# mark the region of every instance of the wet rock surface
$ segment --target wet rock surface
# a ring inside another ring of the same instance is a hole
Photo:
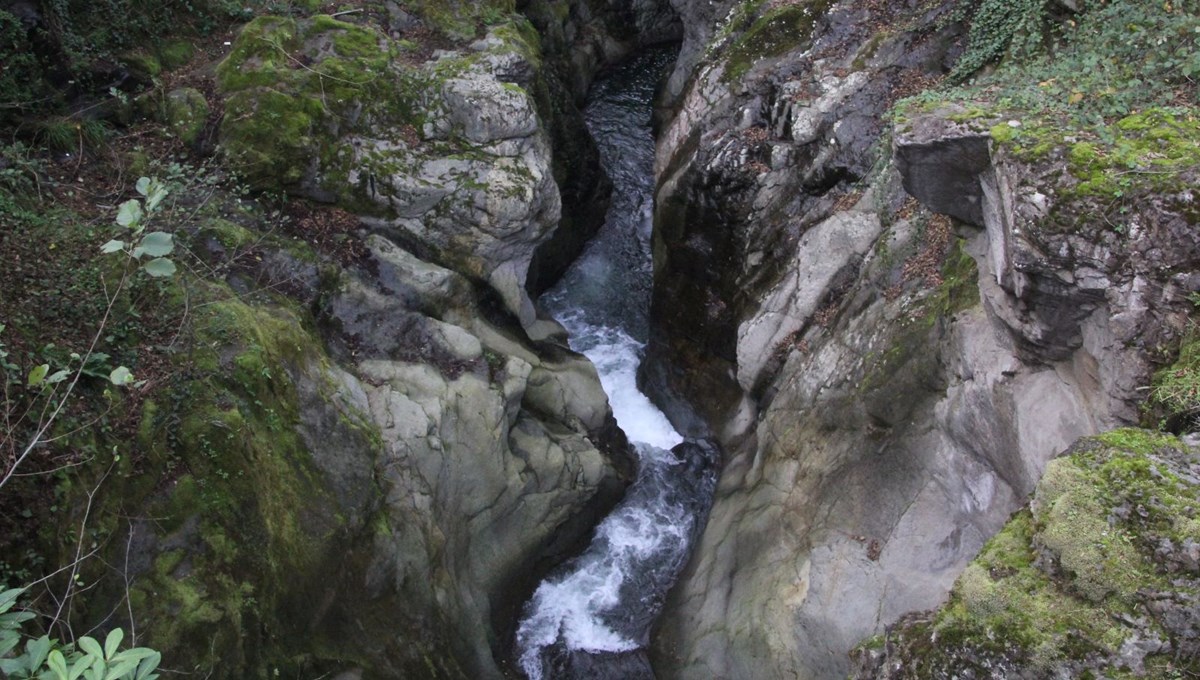
[[[956,24],[941,22],[946,6],[798,3],[813,13],[771,6],[746,18],[729,6],[681,9],[686,37],[710,40],[707,50],[684,44],[669,121],[659,139],[655,309],[647,380],[668,402],[689,399],[728,454],[708,526],[692,563],[668,603],[651,658],[660,677],[841,677],[850,670],[848,650],[905,614],[939,605],[964,567],[1031,492],[1051,459],[1078,438],[1137,420],[1138,386],[1148,383],[1156,345],[1177,342],[1184,325],[1186,287],[1176,273],[1195,265],[1195,237],[1173,227],[1185,220],[1169,198],[1141,206],[1140,223],[1171,242],[1172,264],[1160,268],[1145,256],[1146,240],[1119,240],[1101,225],[1077,226],[1089,209],[1057,200],[1052,189],[1066,166],[1061,156],[1020,161],[991,139],[989,129],[954,111],[926,110],[891,125],[882,118],[894,100],[941,76],[960,50]],[[785,49],[749,51],[747,38],[768,36],[775,20],[806,30]],[[869,27],[887,24],[905,27],[879,37]],[[686,409],[666,410],[687,428]],[[1133,657],[1158,643],[1132,644]]]

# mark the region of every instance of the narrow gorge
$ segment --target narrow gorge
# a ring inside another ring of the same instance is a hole
[[[7,382],[0,579],[47,634],[66,641],[119,628],[161,653],[164,670],[213,678],[615,679],[1185,677],[1200,672],[1199,388],[1200,233],[1194,188],[1200,178],[1200,12],[1181,3],[960,0],[414,0],[339,4],[294,1],[186,17],[198,48],[117,41],[63,92],[81,101],[69,153],[8,145],[0,167],[0,237],[12,256],[0,310],[0,364]],[[47,88],[67,86],[39,36],[56,35],[64,56],[92,10],[0,0],[1,56],[43,69]],[[175,245],[173,276],[148,281],[131,248],[126,270],[94,261],[109,231],[130,226],[130,203]],[[108,152],[85,151],[85,118],[119,130]],[[137,380],[104,382],[108,360],[128,364]],[[57,360],[76,373],[57,410]],[[0,662],[23,658],[15,640]]]
[[[644,657],[650,630],[704,522],[715,484],[720,455],[712,441],[684,441],[663,415],[638,389],[636,377],[649,329],[651,267],[650,246],[653,193],[653,140],[650,133],[651,104],[656,86],[674,54],[662,48],[640,56],[604,75],[594,86],[585,115],[600,148],[603,165],[613,183],[613,199],[604,225],[556,287],[541,297],[544,307],[567,328],[572,348],[587,356],[597,367],[617,422],[637,451],[638,475],[615,510],[598,525],[590,547],[543,581],[527,605],[516,636],[521,668],[531,678],[653,678],[653,673]]]

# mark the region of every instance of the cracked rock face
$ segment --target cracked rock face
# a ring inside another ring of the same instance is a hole
[[[728,454],[708,526],[664,614],[652,656],[659,678],[835,678],[849,672],[849,649],[905,614],[938,606],[968,562],[1032,491],[1048,462],[1078,438],[1135,420],[1136,388],[1148,382],[1150,352],[1180,332],[1186,284],[1171,272],[1196,266],[1196,239],[1166,210],[1146,205],[1141,220],[1163,238],[1152,247],[1172,263],[1156,265],[1143,241],[1117,241],[1100,229],[1063,232],[1039,227],[1056,210],[1052,179],[1062,167],[1025,165],[996,152],[988,134],[963,127],[947,112],[916,118],[894,132],[881,116],[909,82],[939,74],[954,48],[954,33],[933,28],[943,7],[831,5],[794,50],[753,60],[744,77],[730,81],[722,51],[697,49],[658,146],[655,325],[648,353],[660,364],[647,381],[668,398],[691,399]],[[682,13],[686,34],[738,43],[721,20],[698,9]],[[901,25],[916,26],[877,39],[867,25]]]
[[[461,275],[423,261],[378,235],[369,237],[370,265],[348,272],[327,306],[335,355],[352,366],[361,381],[371,419],[379,429],[384,447],[375,470],[386,492],[384,501],[390,532],[375,539],[371,587],[397,590],[416,612],[437,613],[424,624],[450,642],[468,676],[495,677],[495,659],[506,654],[503,630],[511,625],[537,564],[546,569],[619,497],[631,461],[617,432],[593,366],[584,358],[557,347],[532,344],[518,326],[498,327],[485,320],[471,284]]]
[[[500,678],[519,608],[544,572],[567,557],[617,499],[632,476],[633,459],[590,362],[565,348],[561,326],[537,317],[527,289],[547,284],[527,281],[536,256],[544,279],[572,258],[570,243],[583,244],[588,226],[579,215],[594,212],[604,190],[579,186],[575,176],[599,178],[598,157],[586,139],[575,140],[571,150],[551,147],[583,124],[564,82],[583,36],[551,37],[545,54],[520,22],[492,29],[486,37],[416,64],[392,35],[371,26],[321,19],[267,18],[250,23],[223,69],[222,84],[232,106],[221,131],[228,158],[261,183],[344,208],[361,218],[364,254],[352,263],[300,272],[298,297],[313,309],[353,405],[379,434],[371,479],[382,495],[370,540],[354,550],[354,570],[346,575],[369,604],[325,618],[385,622],[387,639],[370,638],[360,655],[365,673],[399,678],[419,667],[438,677]],[[240,272],[248,280],[274,279],[282,254],[266,252],[257,272]],[[635,14],[666,36],[671,19],[646,2]],[[269,37],[296,58],[284,63],[258,45]],[[564,217],[563,192],[576,201]],[[341,479],[336,461],[327,460],[330,475]],[[566,233],[566,246],[552,240],[557,229]],[[571,16],[588,8],[580,1]]]

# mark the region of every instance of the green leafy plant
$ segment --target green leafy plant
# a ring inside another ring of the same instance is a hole
[[[1171,365],[1161,370],[1155,375],[1150,394],[1151,403],[1165,410],[1168,415],[1174,417],[1182,416],[1194,418],[1200,415],[1200,335],[1194,330],[1191,336],[1185,339],[1180,348],[1178,359]]]
[[[118,239],[111,240],[100,247],[103,254],[124,253],[132,260],[140,263],[140,268],[152,277],[170,277],[177,271],[174,262],[166,257],[174,251],[174,243],[172,234],[160,231],[146,232],[146,225],[168,193],[166,186],[157,179],[142,177],[137,182],[136,189],[144,199],[131,199],[121,204],[115,222],[129,231],[128,240]]]
[[[965,14],[965,9],[973,6],[975,11],[971,14],[967,50],[956,64],[949,77],[952,82],[959,82],[970,76],[988,63],[994,61],[1011,52],[1019,56],[1030,56],[1043,39],[1044,32],[1046,0],[980,0],[973,3],[964,3],[956,14],[958,18]]]
[[[23,650],[18,654],[22,638],[21,625],[37,616],[29,611],[11,611],[24,590],[19,588],[0,592],[0,671],[11,680],[154,680],[160,676],[155,672],[161,660],[161,654],[153,649],[142,647],[119,650],[125,634],[121,628],[114,628],[107,636],[103,645],[93,638],[86,636],[80,638],[73,644],[64,645],[46,635],[35,638],[26,636]]]
[[[31,436],[19,447],[13,445],[13,463],[0,479],[0,489],[6,484],[38,445],[44,442],[51,427],[62,413],[82,377],[97,374],[99,366],[106,365],[109,355],[96,352],[97,343],[103,336],[121,292],[129,282],[131,274],[141,271],[154,278],[170,277],[176,273],[176,265],[168,256],[174,252],[174,240],[171,234],[159,231],[147,231],[147,226],[169,193],[167,187],[157,179],[141,176],[135,187],[141,198],[128,200],[121,204],[115,218],[116,225],[124,231],[124,238],[110,240],[99,248],[103,254],[123,255],[125,259],[119,282],[109,296],[108,303],[89,347],[84,353],[71,353],[65,365],[54,366],[48,361],[34,366],[25,377],[25,387],[37,391],[44,407],[26,409],[23,414],[8,410],[5,414],[6,431],[0,432],[0,446],[14,443],[17,428],[28,414],[40,414]],[[107,373],[107,380],[117,387],[135,383],[134,374],[125,366],[118,366]],[[7,393],[13,369],[6,350],[0,344],[0,365],[4,370],[5,405],[10,404]]]

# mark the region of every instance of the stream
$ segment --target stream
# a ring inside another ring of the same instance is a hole
[[[571,347],[587,356],[596,366],[617,421],[638,453],[638,473],[626,496],[598,527],[587,550],[549,574],[524,607],[516,636],[520,668],[532,680],[575,678],[653,678],[645,652],[652,624],[661,611],[667,593],[687,561],[691,547],[706,518],[716,482],[717,450],[707,442],[686,441],[637,387],[636,375],[648,334],[652,270],[650,243],[652,223],[654,142],[650,122],[655,86],[674,58],[673,50],[658,49],[645,52],[604,75],[593,85],[585,115],[615,189],[606,222],[558,285],[538,302],[568,330]]]

